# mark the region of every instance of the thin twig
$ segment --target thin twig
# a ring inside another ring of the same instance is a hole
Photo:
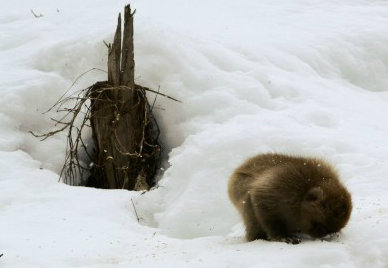
[[[158,87],[158,92],[157,90],[158,93],[154,95],[156,96],[155,97],[153,103],[151,107],[151,110],[150,110],[152,113],[156,100],[158,95],[160,90],[160,84]]]
[[[135,212],[136,217],[138,222],[140,222],[140,220],[138,216],[136,208],[132,199],[131,197],[131,201]]]
[[[174,98],[164,94],[150,89],[146,87],[142,87],[142,86],[137,85],[135,86],[143,90],[152,92],[156,94],[160,95],[175,101],[178,102],[182,103],[183,102]]]
[[[35,14],[33,10],[31,8],[30,10],[32,14],[33,14],[35,18],[40,18],[44,16],[45,15],[39,14],[40,15]]]
[[[50,111],[60,103],[64,101],[63,99],[64,97],[77,82],[79,79],[88,73],[95,70],[101,71],[107,73],[107,71],[97,68],[94,68],[90,69],[78,76],[72,84],[68,89],[59,99],[51,108],[47,110],[44,114]],[[82,93],[85,90],[81,90]],[[86,89],[87,91],[90,87]]]

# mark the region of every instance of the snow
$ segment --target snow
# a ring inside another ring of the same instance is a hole
[[[388,123],[388,2],[376,0],[265,0],[163,1],[137,0],[130,2],[135,10],[135,54],[137,83],[153,88],[181,100],[182,104],[158,96],[155,109],[163,134],[162,138],[166,160],[158,188],[145,194],[119,190],[105,190],[69,186],[57,181],[64,159],[66,135],[60,134],[42,142],[32,136],[29,131],[42,133],[53,129],[53,112],[42,114],[69,88],[79,75],[93,68],[106,69],[107,52],[103,40],[111,42],[118,14],[127,2],[119,0],[107,1],[61,1],[38,0],[31,2],[19,0],[6,2],[0,12],[0,212],[0,267],[275,267],[388,267],[388,164]],[[245,242],[242,222],[227,196],[226,189],[229,175],[247,157],[264,152],[278,152],[323,157],[335,165],[353,196],[354,209],[349,223],[339,236],[327,241],[305,240],[299,245],[262,241]],[[107,77],[103,71],[94,70],[79,79],[71,90],[81,89]],[[35,18],[29,9],[44,17]],[[140,219],[138,223],[132,200]]]

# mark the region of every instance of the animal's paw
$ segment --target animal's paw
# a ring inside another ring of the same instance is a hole
[[[295,236],[288,236],[290,237],[286,237],[279,239],[279,241],[284,242],[290,244],[297,244],[301,243],[301,239]]]

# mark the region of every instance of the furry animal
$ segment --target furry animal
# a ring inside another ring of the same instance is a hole
[[[289,156],[280,154],[263,154],[249,159],[236,170],[231,176],[228,189],[230,199],[236,207],[243,218],[246,228],[246,237],[248,241],[259,239],[288,242],[295,244],[301,241],[295,234],[303,233],[315,238],[320,238],[339,231],[348,223],[352,208],[351,195],[341,183],[336,172],[331,166],[321,159]]]

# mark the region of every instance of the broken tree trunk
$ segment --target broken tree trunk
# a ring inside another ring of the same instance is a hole
[[[121,13],[119,17],[113,43],[108,46],[109,53],[108,58],[108,82],[97,82],[91,89],[91,114],[90,118],[93,138],[95,145],[94,159],[88,185],[103,188],[114,189],[147,190],[154,184],[154,177],[159,163],[161,150],[157,140],[159,132],[156,122],[152,116],[150,107],[145,95],[145,88],[134,84],[134,64],[133,25],[133,14],[128,4],[124,12],[124,23],[123,40],[121,46]]]

